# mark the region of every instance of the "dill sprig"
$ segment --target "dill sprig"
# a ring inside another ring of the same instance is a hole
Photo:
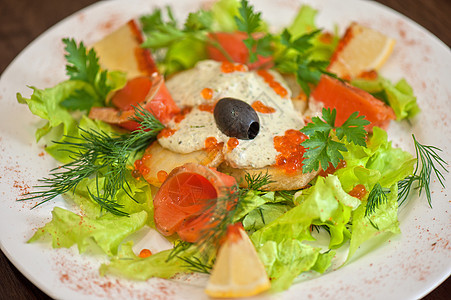
[[[241,194],[249,192],[250,190],[259,191],[268,185],[274,182],[271,178],[271,177],[267,172],[265,173],[259,172],[261,173],[254,174],[246,173],[244,177],[245,182],[247,187],[245,188],[241,188],[240,190]]]
[[[207,209],[205,213],[210,215],[208,223],[201,232],[201,237],[196,243],[197,246],[202,253],[208,253],[209,249],[218,249],[221,240],[226,234],[228,225],[233,223],[235,213],[241,204],[242,198],[240,194],[239,187],[236,185],[224,193],[224,196],[217,198],[215,202],[214,199],[210,204],[206,206]]]
[[[387,202],[388,198],[386,194],[390,192],[384,189],[383,189],[380,183],[376,183],[371,190],[368,197],[365,212],[365,217],[369,216],[374,213],[378,206]]]
[[[437,147],[421,144],[416,140],[415,135],[412,134],[415,148],[416,156],[418,160],[414,172],[414,174],[407,177],[398,183],[398,199],[399,205],[402,205],[406,200],[415,182],[418,184],[415,188],[419,190],[418,194],[420,197],[423,190],[426,194],[427,200],[430,207],[432,208],[430,185],[432,172],[433,172],[443,188],[445,187],[444,182],[445,178],[441,171],[441,169],[447,172],[449,171],[445,168],[448,164],[439,156],[438,152],[443,151]]]
[[[175,243],[173,248],[169,254],[166,260],[167,261],[177,258],[181,260],[185,263],[185,267],[194,272],[203,273],[209,274],[212,268],[214,261],[210,261],[209,259],[204,259],[205,256],[200,258],[196,256],[193,256],[189,250],[190,248],[194,249],[195,245],[184,241],[179,240],[175,242]]]
[[[286,202],[291,203],[293,202],[293,198],[295,194],[298,191],[294,190],[283,190],[281,191],[276,191],[276,194],[281,196]]]
[[[266,57],[272,54],[271,43],[271,34],[266,34],[261,38],[257,39],[252,35],[257,32],[261,31],[263,21],[261,17],[261,12],[256,12],[253,6],[249,4],[247,0],[242,0],[238,9],[239,16],[235,16],[235,22],[239,31],[243,32],[247,34],[247,38],[242,41],[246,46],[249,52],[249,62],[252,63],[257,61],[259,55]]]
[[[200,258],[196,257],[178,256],[178,258],[185,262],[188,269],[194,272],[209,274],[213,266],[211,264],[203,262]]]
[[[55,143],[69,147],[63,151],[68,152],[72,161],[51,170],[49,176],[40,180],[42,184],[34,187],[42,190],[28,193],[26,198],[20,199],[20,201],[35,199],[42,199],[34,208],[60,195],[75,189],[83,179],[96,176],[96,192],[88,190],[89,196],[104,209],[116,215],[129,215],[125,212],[121,211],[122,205],[116,202],[115,196],[119,190],[123,190],[133,199],[130,193],[131,189],[126,178],[129,171],[127,167],[131,156],[135,153],[143,150],[155,139],[158,132],[164,127],[152,114],[141,107],[135,107],[135,115],[133,119],[141,124],[140,128],[128,134],[123,134],[112,136],[102,131],[80,129],[81,133],[79,137],[66,136],[66,140]],[[103,184],[99,180],[102,175],[104,177]]]

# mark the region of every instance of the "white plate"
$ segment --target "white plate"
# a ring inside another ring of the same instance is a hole
[[[1,176],[0,231],[1,249],[22,273],[51,297],[62,299],[144,298],[159,299],[197,299],[208,298],[203,294],[202,279],[194,276],[180,280],[153,279],[140,283],[98,276],[98,267],[103,261],[102,256],[78,255],[75,248],[52,250],[49,244],[25,244],[35,230],[50,220],[50,212],[54,206],[67,206],[59,199],[31,211],[32,203],[15,202],[17,198],[37,183],[37,179],[46,176],[55,163],[34,140],[34,133],[39,121],[25,106],[16,103],[16,91],[28,96],[31,92],[27,85],[43,88],[52,86],[65,78],[62,37],[73,37],[89,45],[132,18],[151,11],[157,5],[173,4],[176,17],[184,19],[188,11],[197,9],[201,1],[182,2],[174,0],[158,1],[135,1],[102,1],[73,15],[52,28],[27,47],[4,72],[0,81],[1,114],[0,121],[0,172]],[[412,199],[401,211],[399,216],[402,233],[368,254],[362,255],[344,267],[317,278],[297,283],[284,293],[265,297],[290,299],[301,298],[410,299],[423,297],[451,274],[451,239],[450,188],[442,189],[435,180],[432,184],[433,209],[429,208],[424,195]],[[394,37],[397,41],[394,52],[380,73],[395,81],[404,76],[413,86],[423,113],[411,122],[411,127],[406,123],[392,125],[389,130],[394,144],[413,152],[410,136],[413,132],[422,143],[435,145],[443,149],[443,156],[449,162],[451,142],[450,106],[451,92],[449,82],[451,66],[451,52],[443,43],[415,23],[389,9],[373,2],[350,0],[303,1],[320,10],[317,22],[323,28],[332,29],[334,24],[338,24],[341,30],[352,21],[358,21]],[[268,1],[255,1],[255,6],[275,28],[287,24],[294,15],[301,1]],[[146,239],[159,244],[158,237],[153,236]],[[448,186],[451,182],[449,172],[446,176]]]

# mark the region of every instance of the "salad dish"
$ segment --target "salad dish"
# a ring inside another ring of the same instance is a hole
[[[351,11],[338,13],[333,1],[283,2],[274,13],[275,3],[228,0],[152,6],[146,1],[136,0],[126,4],[116,1],[96,4],[67,19],[32,44],[5,72],[0,83],[6,99],[1,127],[19,121],[27,126],[2,131],[5,157],[1,160],[5,174],[4,193],[2,227],[14,223],[17,227],[1,236],[2,250],[26,276],[53,298],[238,298],[251,296],[296,298],[301,293],[306,297],[419,298],[449,276],[450,232],[447,191],[450,137],[447,76],[451,61],[449,49],[405,18],[370,2],[347,0]],[[37,55],[42,57],[41,64],[32,59]],[[24,64],[34,72],[22,72]]]

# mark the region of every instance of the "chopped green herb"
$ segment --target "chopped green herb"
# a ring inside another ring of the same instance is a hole
[[[94,49],[87,50],[82,41],[78,45],[74,39],[63,38],[63,42],[66,46],[65,49],[67,53],[65,57],[68,63],[66,66],[66,72],[71,80],[79,80],[88,83],[91,88],[88,90],[77,90],[64,100],[60,104],[69,110],[88,110],[96,104],[103,105],[108,94],[113,88],[108,84],[107,79],[108,74],[106,70],[102,71],[98,62],[98,58]]]
[[[434,146],[430,146],[421,144],[416,140],[415,135],[411,134],[413,138],[416,154],[418,161],[413,175],[407,177],[398,183],[399,192],[398,195],[398,201],[401,206],[406,200],[414,183],[417,182],[419,197],[424,189],[430,207],[432,207],[430,185],[432,172],[434,172],[442,187],[444,187],[444,176],[439,169],[449,172],[446,168],[448,164],[439,156],[438,152],[442,150]]]
[[[301,144],[305,149],[303,172],[306,173],[317,170],[321,167],[324,171],[328,167],[330,162],[335,168],[343,157],[340,151],[345,152],[347,151],[345,144],[339,141],[335,140],[331,132],[335,129],[337,139],[342,140],[345,136],[348,141],[357,145],[366,146],[365,138],[366,134],[364,127],[371,122],[364,119],[364,116],[358,116],[357,112],[353,113],[345,122],[344,124],[338,127],[335,126],[336,110],[323,108],[322,113],[322,119],[318,117],[313,117],[311,122],[300,131],[310,137]]]

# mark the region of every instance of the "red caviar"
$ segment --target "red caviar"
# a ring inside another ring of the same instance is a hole
[[[139,170],[135,169],[132,171],[132,175],[134,178],[138,178],[141,177],[141,172],[140,174]]]
[[[276,158],[276,162],[275,166],[284,169],[286,173],[292,174],[302,169],[303,155],[305,151],[303,146],[299,145],[308,138],[298,130],[290,129],[285,132],[285,135],[281,136],[274,136],[274,146],[276,150],[280,153]]]
[[[134,163],[135,169],[139,169],[138,170],[143,166],[143,161],[140,159],[136,160]]]
[[[172,136],[176,131],[175,129],[165,128],[163,129],[159,132],[157,137],[160,138],[164,137],[166,138]]]
[[[228,148],[231,150],[235,149],[239,144],[239,140],[236,138],[230,138],[227,143]]]
[[[221,63],[221,71],[224,73],[230,73],[238,71],[245,72],[246,70],[245,66],[241,64],[236,64],[231,62],[225,61]]]
[[[215,105],[207,104],[200,104],[198,107],[199,110],[202,111],[213,113],[214,111]]]
[[[150,171],[150,169],[144,166],[139,169],[139,170],[142,176],[143,176],[147,175]]]
[[[257,74],[262,77],[267,84],[280,96],[283,97],[287,96],[288,94],[287,90],[278,82],[275,79],[273,75],[272,75],[266,70],[265,70],[262,69],[257,71]]]
[[[359,184],[355,186],[348,194],[352,196],[361,200],[363,199],[368,192],[367,191],[364,185],[360,184]]]
[[[161,170],[157,172],[157,177],[158,181],[162,183],[167,179],[168,175],[167,171]]]
[[[329,32],[326,32],[322,33],[319,37],[319,39],[322,43],[327,44],[331,44],[333,41],[333,35]]]
[[[378,77],[378,72],[375,70],[368,70],[370,71],[365,71],[358,75],[358,78],[360,78],[368,80],[376,80]]]
[[[142,161],[144,162],[150,159],[151,159],[152,155],[150,154],[145,154],[144,156],[143,154]]]
[[[150,159],[152,155],[148,154],[146,155],[144,155],[142,159],[139,159],[134,162],[134,164],[135,170],[133,170],[132,175],[133,177],[138,178],[141,176],[143,176],[147,175],[150,171],[144,164],[144,161]]]
[[[180,113],[177,114],[174,118],[174,122],[176,123],[180,123],[185,117],[190,111],[191,113],[192,107],[186,107],[182,109]]]
[[[318,175],[321,176],[325,177],[330,174],[332,174],[339,169],[346,167],[346,161],[342,160],[337,164],[337,167],[335,167],[330,163],[327,169],[325,170],[321,170]]]
[[[146,258],[151,256],[152,254],[152,252],[148,249],[142,249],[139,254],[139,257],[142,258]]]
[[[273,107],[267,106],[260,101],[256,100],[258,101],[254,101],[251,106],[252,106],[253,109],[258,112],[267,114],[272,113],[273,113],[276,111]]]
[[[208,151],[208,149],[213,149],[218,147],[218,142],[216,138],[214,137],[208,137],[205,141],[205,147]]]
[[[201,92],[201,96],[206,100],[211,100],[213,96],[213,90],[210,88],[204,88]]]

